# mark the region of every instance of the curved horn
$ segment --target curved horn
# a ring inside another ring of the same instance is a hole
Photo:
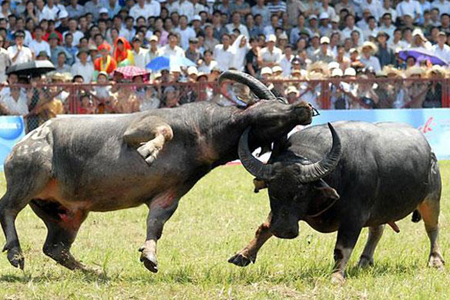
[[[311,164],[305,165],[298,163],[295,164],[299,169],[299,181],[305,183],[315,181],[322,178],[326,176],[333,171],[336,167],[340,159],[341,151],[341,146],[340,139],[337,133],[332,125],[328,122],[328,126],[331,132],[332,136],[332,147],[329,153],[321,160],[315,163]]]
[[[261,180],[266,180],[264,181],[270,180],[273,176],[273,166],[269,164],[264,164],[253,156],[249,148],[248,142],[248,138],[251,127],[248,127],[244,132],[241,137],[239,143],[238,151],[239,157],[243,165],[247,171],[257,178]]]
[[[273,93],[261,82],[255,78],[245,73],[231,70],[232,71],[227,71],[221,74],[218,82],[220,86],[224,80],[231,80],[248,86],[253,93],[260,99],[273,100],[277,99]]]

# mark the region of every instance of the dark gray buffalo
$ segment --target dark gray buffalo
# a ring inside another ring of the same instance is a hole
[[[0,202],[0,221],[6,237],[5,251],[12,266],[23,268],[24,262],[15,225],[16,216],[28,203],[49,229],[43,252],[68,269],[90,270],[71,255],[70,248],[82,223],[90,211],[102,212],[128,208],[146,204],[150,209],[147,220],[147,236],[141,250],[141,260],[149,271],[157,272],[156,244],[162,233],[164,224],[173,214],[181,197],[191,189],[195,183],[212,169],[227,162],[238,158],[239,138],[248,126],[257,128],[252,137],[253,148],[269,143],[274,138],[285,134],[298,124],[307,124],[311,122],[312,108],[304,102],[293,105],[288,105],[276,100],[275,96],[261,83],[248,75],[237,72],[226,72],[221,78],[235,81],[248,86],[255,95],[262,100],[246,108],[222,107],[212,103],[195,103],[171,109],[162,109],[128,115],[99,118],[63,118],[49,121],[30,133],[15,146],[5,163],[5,174],[7,182],[7,190]]]
[[[239,147],[239,155],[245,168],[256,177],[257,189],[267,186],[270,199],[271,211],[267,221],[260,226],[254,239],[243,249],[228,261],[237,265],[245,266],[256,259],[257,253],[261,246],[273,235],[280,238],[296,238],[299,233],[298,221],[303,220],[316,230],[325,233],[338,231],[337,240],[334,252],[335,268],[333,275],[333,281],[343,281],[345,268],[363,227],[369,227],[369,234],[366,246],[360,258],[359,265],[366,266],[373,263],[373,255],[384,228],[384,224],[388,224],[398,231],[395,221],[400,220],[417,209],[423,218],[431,246],[428,265],[441,268],[444,262],[437,245],[439,209],[441,190],[441,181],[437,160],[423,134],[411,127],[402,124],[390,123],[337,122],[328,129],[326,125],[312,126],[292,135],[289,139],[279,143],[272,154],[268,164],[264,165],[252,156],[248,143],[248,128],[243,135]]]

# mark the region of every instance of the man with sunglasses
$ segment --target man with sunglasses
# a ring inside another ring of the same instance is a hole
[[[15,40],[15,44],[14,46],[10,46],[7,51],[12,62],[12,65],[31,61],[33,59],[33,55],[30,49],[24,45],[25,32],[23,30],[19,30],[15,32],[14,36]]]

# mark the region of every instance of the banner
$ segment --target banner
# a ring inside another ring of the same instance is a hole
[[[371,122],[399,122],[409,124],[424,133],[434,152],[440,160],[450,160],[450,109],[446,108],[439,109],[386,109],[364,110],[321,110],[319,116],[313,118],[313,125],[329,122],[353,120]]]
[[[23,118],[20,116],[1,116],[0,119],[0,168],[3,172],[3,164],[7,156],[10,152],[14,146],[25,134],[25,128]]]

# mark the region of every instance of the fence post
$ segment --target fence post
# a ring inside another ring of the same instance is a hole
[[[326,81],[322,80],[321,85],[321,95],[322,109],[330,109],[331,105],[330,104],[330,98],[329,85],[328,81]]]

